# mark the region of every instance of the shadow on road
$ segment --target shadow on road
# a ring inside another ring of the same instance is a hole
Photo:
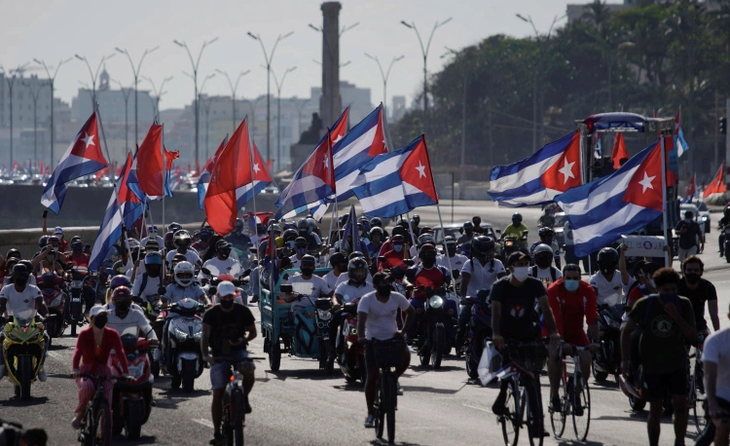
[[[0,401],[0,406],[15,407],[30,407],[47,403],[50,400],[46,397],[31,397],[31,399],[27,401],[22,401],[15,397],[11,397],[10,399],[6,400]]]
[[[154,444],[157,442],[157,438],[154,436],[141,436],[139,440],[134,441],[130,440],[127,440],[125,436],[121,435],[113,436],[113,445],[129,445],[150,444]]]
[[[417,443],[404,442],[400,442],[396,441],[396,442],[392,444],[403,446],[421,446],[421,444]],[[372,445],[382,445],[389,444],[387,440],[386,439],[380,440],[375,439],[377,440],[373,440],[369,443]]]
[[[267,375],[273,375],[277,380],[296,379],[305,379],[319,381],[323,381],[337,379],[345,379],[338,368],[335,372],[329,375],[322,370],[316,369],[299,369],[297,370],[283,370],[275,371],[267,370],[265,371]]]
[[[439,369],[434,369],[430,366],[426,366],[416,365],[411,364],[410,368],[416,372],[432,372],[437,373],[441,372],[458,371],[464,371],[464,367],[452,366],[442,365]]]
[[[444,389],[425,386],[410,386],[402,384],[401,386],[405,392],[424,392],[431,393],[452,395],[457,393],[463,389],[467,385],[465,384],[459,388],[454,390],[450,389]]]

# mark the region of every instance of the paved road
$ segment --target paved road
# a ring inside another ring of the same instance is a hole
[[[363,393],[358,385],[347,385],[341,376],[325,377],[318,371],[315,361],[283,357],[280,372],[270,372],[266,360],[257,364],[257,381],[251,400],[254,411],[249,418],[245,434],[249,445],[359,445],[376,444],[374,431],[361,427],[366,413]],[[399,401],[397,436],[398,445],[420,445],[503,444],[496,418],[489,409],[498,391],[493,387],[483,388],[467,379],[462,360],[448,356],[439,372],[414,366],[400,379],[406,394]],[[7,379],[0,380],[0,417],[22,423],[27,426],[42,426],[48,430],[52,445],[73,445],[76,439],[70,423],[77,396],[75,383],[68,376],[75,339],[66,336],[55,341],[47,362],[48,380],[44,383],[35,383],[32,388],[33,400],[27,403],[12,401],[13,390]],[[196,383],[196,392],[190,395],[170,390],[170,379],[162,378],[155,383],[156,406],[143,430],[142,444],[179,445],[205,445],[212,436],[209,407],[211,400],[209,376],[207,370]],[[599,385],[591,380],[593,411],[588,445],[646,445],[645,413],[631,414],[627,401],[613,381]],[[705,275],[719,288],[721,312],[729,307],[730,299],[730,275],[716,252],[716,240],[710,240],[707,253],[701,256],[714,269]],[[485,221],[506,224],[513,210],[470,207],[459,211],[458,219],[481,213]],[[670,420],[665,419],[661,445],[673,445]],[[523,212],[528,223],[536,220],[539,211],[527,210]],[[253,341],[252,351],[262,357],[262,339]],[[568,436],[566,440],[545,439],[547,445],[572,444]],[[133,444],[117,436],[113,444]],[[543,379],[543,394],[547,402],[547,380]],[[420,212],[425,221],[431,218],[428,212]],[[730,325],[727,317],[721,317],[723,326]],[[519,444],[528,444],[523,437]],[[693,437],[688,434],[688,445]]]

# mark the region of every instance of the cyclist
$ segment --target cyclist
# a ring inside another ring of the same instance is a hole
[[[373,284],[375,291],[365,294],[360,300],[358,307],[358,341],[366,346],[365,358],[367,370],[365,392],[368,414],[363,426],[367,428],[375,427],[375,414],[373,406],[377,389],[377,384],[379,376],[379,369],[376,362],[372,343],[368,342],[374,339],[382,341],[403,337],[410,327],[415,317],[415,311],[403,294],[391,291],[392,279],[388,273],[378,272],[373,277]],[[403,364],[395,369],[396,380],[406,371],[410,363],[410,353],[404,343]],[[398,309],[404,318],[402,329],[398,329]]]
[[[111,370],[107,364],[112,350],[123,352],[123,347],[120,336],[116,331],[106,326],[108,319],[108,309],[100,305],[94,305],[89,312],[90,326],[80,331],[77,340],[72,362],[73,374],[79,388],[79,403],[75,411],[75,417],[72,422],[72,427],[78,430],[81,426],[81,421],[86,406],[95,393],[95,384],[93,380],[79,377],[81,373],[112,376]],[[129,376],[128,364],[125,355],[119,355],[118,360],[125,377]],[[111,408],[111,404],[113,389],[113,385],[105,385],[105,397]]]
[[[598,317],[595,290],[586,282],[581,280],[581,268],[575,264],[568,264],[563,269],[563,276],[550,286],[547,290],[548,299],[558,331],[566,343],[576,346],[585,347],[592,343],[598,342],[599,332],[597,323]],[[562,369],[561,359],[555,355],[548,363],[548,367],[550,382],[551,405],[555,411],[560,411],[560,400],[558,392]],[[585,350],[580,353],[580,363],[581,371],[586,380],[590,377],[592,357],[589,351]],[[584,320],[588,327],[590,336],[586,336],[584,328]],[[583,407],[576,407],[578,411]]]
[[[210,376],[213,392],[211,408],[214,431],[214,438],[211,444],[216,445],[222,445],[222,436],[220,430],[222,415],[222,403],[226,386],[231,376],[231,369],[236,368],[243,376],[245,413],[251,413],[251,408],[248,397],[255,381],[254,373],[255,367],[251,361],[243,361],[248,357],[247,346],[257,335],[254,316],[247,307],[235,302],[237,291],[235,286],[230,281],[222,281],[217,288],[217,297],[218,303],[206,312],[203,317],[203,325],[201,341],[201,350],[205,360],[210,366]]]
[[[505,228],[502,234],[502,238],[509,236],[514,236],[517,240],[517,244],[521,250],[527,250],[527,241],[525,236],[525,232],[528,231],[528,227],[523,223],[523,216],[519,213],[514,213],[512,216],[512,223]]]
[[[694,315],[691,302],[685,297],[676,295],[680,278],[679,274],[671,268],[661,268],[652,276],[658,293],[641,299],[635,303],[621,331],[621,371],[627,377],[629,373],[630,341],[632,332],[638,323],[641,328],[639,347],[643,372],[643,394],[650,404],[650,411],[648,419],[648,430],[649,444],[653,446],[658,445],[660,433],[660,422],[663,409],[663,403],[668,392],[671,393],[674,417],[675,444],[683,444],[687,425],[688,411],[686,402],[687,394],[687,381],[689,360],[685,342],[694,342],[696,334]]]
[[[706,303],[714,331],[720,330],[720,323],[718,313],[718,307],[717,292],[715,286],[707,280],[702,278],[704,271],[704,262],[698,257],[693,255],[686,258],[682,264],[683,277],[678,284],[678,294],[688,298],[692,304],[695,316],[695,326],[698,332],[703,334],[705,338],[711,333],[704,315]]]
[[[536,303],[538,303],[548,329],[550,341],[550,352],[552,357],[556,357],[560,338],[548,299],[547,292],[543,284],[537,279],[529,276],[529,257],[520,250],[511,254],[508,259],[509,275],[497,281],[493,286],[491,292],[493,341],[498,350],[505,351],[505,343],[509,341],[524,342],[533,342],[536,348],[541,348],[536,341],[541,341],[541,336],[539,324],[539,316],[536,309]],[[506,397],[507,381],[502,381],[499,394],[492,408],[493,412],[498,415],[502,414]],[[537,396],[528,392],[532,407],[537,407]]]
[[[597,258],[599,269],[590,279],[589,283],[593,286],[596,291],[598,306],[615,305],[623,302],[624,290],[631,286],[631,278],[627,270],[619,272],[617,269],[619,258],[619,254],[614,248],[606,247],[599,251]]]
[[[562,276],[561,271],[553,265],[553,261],[554,257],[553,250],[549,245],[542,243],[536,246],[533,251],[534,264],[530,269],[530,275],[541,280],[549,285],[559,280]]]
[[[712,418],[707,431],[702,437],[710,440],[714,437],[715,446],[728,446],[728,439],[730,435],[730,328],[727,327],[712,334],[704,342],[703,361],[706,380],[706,392],[709,409],[709,414]],[[727,316],[730,318],[730,308]]]

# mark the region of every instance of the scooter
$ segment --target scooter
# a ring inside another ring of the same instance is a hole
[[[48,310],[48,314],[45,318],[44,324],[49,337],[49,347],[50,345],[50,339],[60,337],[64,332],[67,325],[65,316],[66,312],[67,294],[60,288],[63,281],[59,276],[52,272],[49,272],[44,274],[37,279],[37,283],[43,295],[44,300]]]
[[[71,336],[77,336],[77,327],[82,325],[85,321],[84,315],[82,309],[85,298],[85,294],[92,293],[89,283],[90,278],[88,269],[84,267],[73,267],[69,273],[70,279],[69,287],[70,295],[68,322],[71,327]],[[86,301],[87,308],[90,308],[89,301]],[[89,299],[91,302],[93,305],[93,299]]]
[[[178,389],[182,383],[182,390],[188,393],[194,390],[194,380],[201,375],[204,369],[204,363],[200,347],[200,342],[202,335],[202,315],[205,307],[197,301],[190,298],[186,298],[170,306],[165,332],[167,336],[166,350],[165,354],[167,371],[172,377],[172,389]]]
[[[4,333],[3,350],[6,369],[9,379],[15,386],[15,396],[24,402],[30,399],[31,385],[37,378],[43,364],[43,360],[46,350],[46,344],[44,335],[45,329],[44,324],[36,320],[36,309],[24,309],[15,313],[5,324],[3,329]]]
[[[620,344],[620,334],[622,317],[624,310],[624,305],[618,304],[610,306],[600,306],[598,311],[599,315],[598,321],[600,344],[600,348],[594,356],[593,363],[592,372],[595,379],[601,381],[605,380],[610,374],[615,376],[617,382],[619,381],[621,357]]]
[[[119,380],[114,383],[112,404],[113,420],[113,431],[118,434],[125,430],[128,440],[139,440],[142,425],[146,423],[151,412],[152,394],[152,388],[154,381],[154,377],[151,372],[151,364],[148,352],[150,348],[149,341],[144,338],[138,338],[137,334],[126,333],[121,336],[123,347],[128,363],[128,367],[132,380],[126,382]],[[121,374],[121,370],[116,366],[111,368],[115,374]]]
[[[478,367],[486,343],[490,340],[492,335],[491,324],[491,305],[488,298],[489,294],[489,290],[480,290],[476,297],[469,297],[465,299],[468,308],[470,307],[471,318],[470,318],[466,340],[465,357],[466,370],[469,377],[476,380],[479,376]]]
[[[355,301],[346,303],[343,307],[342,313],[346,316],[339,330],[336,346],[337,357],[338,363],[345,378],[348,383],[353,383],[359,379],[364,386],[367,376],[367,368],[365,364],[365,349],[363,345],[358,342],[357,321],[357,307],[360,299],[356,299]]]
[[[455,334],[457,322],[453,321],[456,313],[455,305],[451,299],[447,298],[444,289],[427,291],[422,314],[417,310],[417,337],[415,342],[421,366],[430,365],[435,369],[440,368],[443,357],[450,349],[449,342],[447,338],[447,325],[453,326],[454,334],[451,344],[455,344]]]

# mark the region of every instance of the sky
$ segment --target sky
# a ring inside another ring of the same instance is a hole
[[[95,71],[102,57],[116,53],[115,47],[127,49],[136,65],[146,48],[160,47],[144,59],[140,75],[150,77],[158,86],[166,77],[174,76],[165,86],[160,108],[178,108],[190,103],[194,93],[193,81],[183,73],[191,73],[191,63],[185,50],[172,41],[186,42],[195,58],[205,40],[219,39],[204,50],[199,67],[199,83],[217,69],[228,72],[234,80],[241,71],[251,70],[240,81],[237,95],[249,98],[266,93],[266,73],[261,45],[246,33],[259,34],[269,52],[279,35],[295,32],[280,42],[273,57],[272,68],[280,76],[287,68],[298,67],[285,79],[281,96],[310,97],[310,86],[321,85],[321,66],[315,62],[322,59],[322,34],[307,25],[322,26],[321,0],[230,0],[146,0],[104,1],[78,0],[0,1],[0,17],[4,18],[0,33],[0,65],[8,69],[30,62],[28,73],[45,77],[45,71],[32,61],[38,59],[55,68],[60,60],[72,59],[60,68],[56,81],[56,96],[69,103],[83,82],[91,85],[91,76],[84,62],[74,58],[75,54],[86,57]],[[383,82],[376,62],[365,56],[365,52],[379,58],[385,70],[393,57],[406,56],[393,66],[388,83],[388,104],[393,95],[406,95],[409,106],[422,84],[423,59],[416,33],[401,24],[401,19],[415,24],[425,43],[435,23],[453,18],[435,31],[428,55],[428,72],[438,72],[448,58],[445,47],[460,49],[497,33],[521,37],[534,35],[532,27],[516,17],[517,13],[531,17],[539,31],[546,33],[554,18],[565,15],[567,1],[559,0],[341,0],[340,28],[360,23],[342,35],[340,42],[340,62],[349,64],[341,69],[340,77],[360,87],[371,88],[371,100],[375,106],[383,98]],[[127,87],[133,84],[132,68],[126,55],[118,53],[105,64],[110,76]],[[217,74],[205,84],[205,94],[230,96],[231,90],[224,76]],[[152,89],[149,81],[141,80],[139,89]],[[276,91],[272,77],[272,95]]]

